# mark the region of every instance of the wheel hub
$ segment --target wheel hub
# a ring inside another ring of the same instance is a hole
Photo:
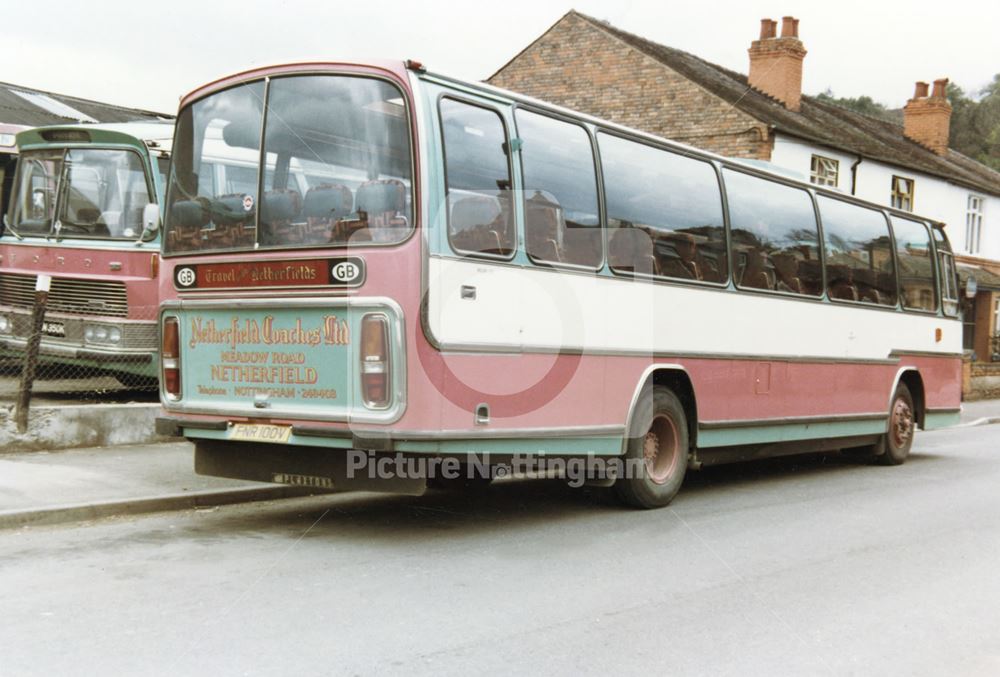
[[[893,408],[891,420],[891,429],[894,445],[898,448],[904,447],[910,439],[913,433],[913,413],[911,408],[905,400],[899,398],[896,402]]]
[[[665,484],[674,473],[679,459],[677,432],[673,423],[668,416],[656,416],[643,440],[643,456],[647,472],[651,480],[657,484]]]

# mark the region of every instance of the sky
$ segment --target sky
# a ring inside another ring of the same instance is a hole
[[[156,4],[129,0],[108,0],[98,3],[55,1],[44,4],[4,2],[0,8],[0,81],[133,107],[175,113],[179,98],[202,84],[228,74],[267,64],[323,59],[416,59],[433,71],[467,79],[484,80],[573,8],[621,28],[744,73],[748,67],[747,47],[758,36],[760,18],[799,17],[800,35],[808,52],[804,66],[803,92],[814,95],[829,88],[838,96],[869,96],[892,107],[901,107],[913,93],[915,82],[947,77],[970,93],[982,89],[1000,70],[1000,2],[901,0],[844,0],[828,3],[798,0],[679,2],[647,0],[506,0],[502,2],[369,0],[282,1],[172,0]]]

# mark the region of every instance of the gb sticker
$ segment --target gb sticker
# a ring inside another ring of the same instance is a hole
[[[175,274],[175,279],[178,287],[188,288],[193,286],[197,280],[196,272],[192,267],[177,267]]]
[[[354,257],[339,259],[333,259],[330,263],[330,273],[332,280],[335,284],[352,285],[358,285],[362,283],[364,276],[364,263],[362,259]]]

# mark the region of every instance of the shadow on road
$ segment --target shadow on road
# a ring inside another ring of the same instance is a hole
[[[781,457],[710,467],[697,472],[688,472],[681,494],[711,488],[738,485],[759,484],[763,487],[771,483],[784,481],[791,478],[800,479],[813,475],[825,473],[833,475],[848,472],[874,472],[881,471],[892,472],[892,468],[880,466],[863,459],[846,456],[834,452]],[[907,464],[919,464],[940,459],[937,454],[915,453],[908,458]]]
[[[348,493],[263,504],[236,513],[225,510],[215,513],[212,520],[187,526],[208,539],[224,534],[270,538],[282,533],[299,538],[308,530],[308,537],[395,545],[408,542],[424,544],[438,536],[475,538],[491,532],[531,531],[540,524],[588,522],[597,536],[609,529],[624,529],[658,522],[666,531],[679,526],[668,510],[640,511],[621,506],[610,489],[590,487],[574,488],[557,479],[499,481],[485,487],[452,491],[429,491],[420,497],[361,493]],[[779,500],[794,485],[798,493],[842,491],[846,482],[852,489],[875,473],[892,483],[893,468],[874,467],[832,453],[755,461],[705,469],[690,473],[674,505],[680,512],[695,505],[697,510],[711,510],[714,501],[723,501],[727,492],[741,491],[741,500]],[[923,465],[941,459],[933,454],[914,455],[911,462]]]

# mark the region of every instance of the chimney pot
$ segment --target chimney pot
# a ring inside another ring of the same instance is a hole
[[[939,79],[934,81],[933,95],[928,98],[928,84],[924,82],[917,82],[914,98],[907,102],[903,110],[904,124],[904,135],[910,139],[919,143],[938,155],[945,155],[948,151],[949,131],[952,108],[946,98],[947,79]]]
[[[786,16],[782,18],[781,37],[797,37],[797,21],[792,16]]]
[[[777,22],[770,19],[761,19],[761,38],[753,42],[749,50],[750,64],[748,79],[750,86],[782,103],[789,110],[799,112],[801,99],[802,66],[806,51],[798,38],[798,20],[791,16],[782,18],[782,30],[780,39],[776,39]]]

